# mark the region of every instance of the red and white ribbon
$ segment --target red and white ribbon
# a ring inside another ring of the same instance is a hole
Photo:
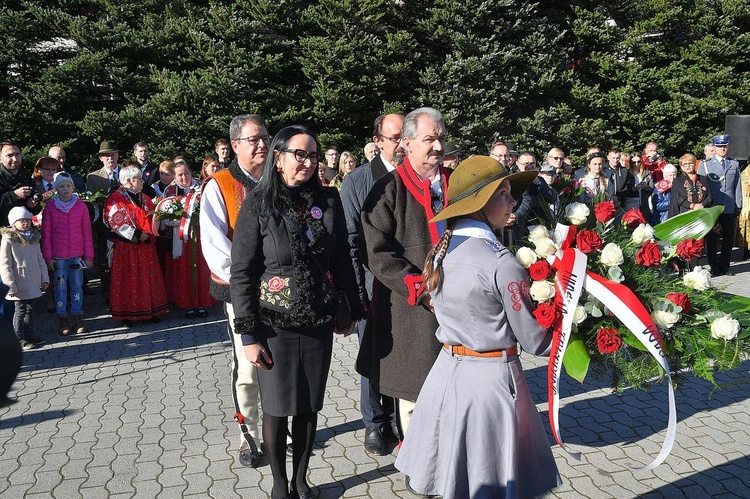
[[[649,465],[633,469],[637,471],[647,471],[653,469],[664,461],[671,451],[676,435],[676,412],[673,386],[667,361],[663,349],[663,341],[649,313],[631,290],[624,285],[610,281],[594,273],[586,271],[587,256],[577,249],[568,247],[547,258],[557,273],[555,281],[556,291],[555,303],[562,309],[562,325],[554,334],[548,368],[548,402],[550,423],[553,435],[558,444],[575,459],[580,460],[582,454],[569,451],[563,444],[558,425],[559,405],[559,382],[563,358],[572,330],[573,316],[583,288],[605,305],[635,336],[655,358],[668,378],[669,402],[669,415],[667,432],[659,455]],[[563,240],[569,240],[570,234],[565,233]]]
[[[192,219],[192,215],[200,196],[198,192],[190,192],[183,201],[183,215],[180,221],[179,230],[179,239],[183,242],[187,242],[190,236],[190,226]]]

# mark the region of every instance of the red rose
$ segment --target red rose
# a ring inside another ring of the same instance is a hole
[[[686,313],[690,311],[692,307],[688,294],[677,293],[673,293],[675,292],[666,294],[666,299],[681,307],[682,307],[682,312]]]
[[[684,260],[688,261],[692,258],[696,257],[700,257],[701,252],[703,247],[703,239],[696,240],[694,239],[686,239],[677,244],[676,251],[677,255]]]
[[[623,214],[622,223],[627,225],[627,227],[633,229],[642,224],[646,224],[647,222],[644,216],[640,210],[635,208],[632,208]]]
[[[544,260],[540,260],[530,265],[528,270],[531,278],[535,281],[545,280],[551,274],[551,268],[548,263]]]
[[[537,308],[534,310],[533,314],[540,325],[546,328],[550,327],[557,322],[561,315],[559,309],[552,304],[547,302],[544,302],[539,304]]]
[[[605,201],[597,204],[594,208],[594,214],[597,220],[602,224],[604,224],[609,221],[613,219],[617,211],[617,210],[613,202],[609,201]]]
[[[635,254],[635,259],[637,264],[647,267],[651,267],[658,266],[661,261],[661,251],[657,243],[652,241],[646,241]]]
[[[622,343],[619,332],[615,329],[611,328],[600,328],[597,334],[596,340],[598,349],[600,353],[605,354],[614,353],[621,347]]]
[[[277,276],[273,276],[268,282],[268,288],[270,292],[279,292],[286,286],[283,278]]]
[[[585,254],[588,254],[600,248],[603,243],[601,237],[596,232],[589,230],[580,230],[576,236],[576,247]]]

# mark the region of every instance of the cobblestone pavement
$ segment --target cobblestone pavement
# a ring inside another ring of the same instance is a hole
[[[129,330],[117,326],[107,317],[101,296],[87,297],[87,309],[99,311],[84,322],[91,332],[62,339],[55,332],[54,316],[41,312],[36,323],[37,332],[48,341],[42,348],[25,353],[24,366],[11,393],[18,403],[0,409],[0,498],[145,498],[160,497],[263,498],[270,492],[272,481],[266,461],[257,469],[244,468],[237,463],[238,430],[233,420],[229,385],[229,345],[221,309],[217,306],[201,322],[182,319],[175,309],[162,323],[136,326]],[[645,464],[658,454],[666,427],[666,389],[663,385],[648,393],[628,391],[621,396],[613,395],[605,384],[590,382],[580,385],[564,377],[561,401],[562,437],[568,446],[583,453],[583,462],[572,461],[557,445],[553,446],[564,484],[548,496],[561,498],[646,497],[750,497],[750,360],[739,369],[716,377],[722,388],[714,391],[706,382],[688,378],[677,394],[678,434],[671,456],[653,472],[634,472],[629,467]],[[309,480],[320,488],[321,497],[409,498],[402,475],[392,466],[397,450],[382,458],[365,455],[361,443],[364,431],[359,412],[359,384],[353,368],[357,350],[356,337],[336,337],[326,403],[321,413]],[[532,393],[547,426],[544,359],[522,356]],[[715,280],[729,290],[750,297],[750,263],[735,264],[735,275]]]

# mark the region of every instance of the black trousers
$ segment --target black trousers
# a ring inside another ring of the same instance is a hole
[[[728,271],[730,266],[732,249],[735,239],[736,220],[737,214],[721,214],[717,220],[717,224],[721,231],[719,235],[713,229],[705,236],[706,250],[708,262],[711,268],[712,273],[724,274]]]

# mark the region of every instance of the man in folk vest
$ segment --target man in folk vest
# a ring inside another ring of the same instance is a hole
[[[259,411],[259,393],[256,369],[246,358],[240,337],[233,332],[234,313],[230,299],[229,285],[233,234],[237,215],[246,196],[259,183],[268,151],[270,140],[263,118],[253,113],[234,117],[230,124],[229,133],[232,147],[236,156],[226,169],[217,172],[206,180],[203,186],[200,213],[202,251],[211,273],[211,295],[224,302],[228,331],[232,346],[232,390],[237,420],[241,430],[241,442],[239,450],[239,461],[243,466],[257,467],[261,453],[258,429]]]

